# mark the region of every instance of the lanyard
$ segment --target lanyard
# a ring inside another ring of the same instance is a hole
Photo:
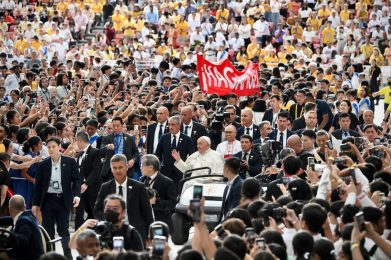
[[[300,117],[301,117],[301,116],[303,112],[304,107],[302,107],[300,111],[300,115],[298,117],[297,112],[299,104],[296,104],[295,111],[295,117],[296,119]]]

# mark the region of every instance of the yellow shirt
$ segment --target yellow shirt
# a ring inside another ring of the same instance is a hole
[[[229,17],[229,10],[227,9],[222,9],[224,10],[219,9],[216,13],[216,18],[217,22],[219,20],[221,16],[225,18],[227,21]]]
[[[313,27],[315,31],[318,31],[320,28],[321,24],[321,20],[316,18],[310,18],[307,20],[307,24],[308,23]]]
[[[114,14],[113,16],[112,14],[112,19],[114,26],[115,31],[117,32],[121,31],[121,27],[124,20],[125,19],[123,15],[119,14]]]
[[[188,34],[189,25],[188,24],[186,21],[181,21],[183,22],[179,22],[176,24],[179,34],[179,36],[187,36]]]
[[[298,26],[292,26],[291,29],[291,34],[296,36],[297,39],[301,39],[303,34],[303,30],[301,26],[300,25]]]
[[[248,62],[248,56],[246,54],[242,54],[241,56],[240,52],[238,52],[236,58],[238,62],[242,65],[246,65]]]
[[[37,51],[39,50],[42,45],[43,44],[39,41],[32,41],[32,44],[31,44],[33,48]]]
[[[329,17],[331,14],[329,10],[325,9],[325,10],[322,9],[318,11],[318,16],[323,19]]]
[[[156,51],[158,55],[159,55],[163,56],[165,52],[166,51],[170,48],[167,46],[162,46],[160,45],[157,49]]]
[[[124,36],[134,36],[135,34],[135,29],[136,25],[134,21],[132,20],[128,21],[130,20],[125,20],[122,24],[122,29],[124,33]]]
[[[280,51],[277,55],[279,59],[280,64],[281,63],[285,63],[285,64],[289,62],[287,61],[286,57],[286,53],[281,52]]]
[[[370,63],[372,59],[375,59],[376,60],[376,64],[379,66],[383,66],[384,64],[384,59],[383,55],[379,54],[376,58],[374,55],[371,55],[370,59]]]
[[[350,13],[349,10],[342,10],[340,13],[340,20],[344,22],[346,22],[349,18]]]
[[[335,30],[333,28],[329,28],[325,27],[327,28],[323,29],[322,33],[323,39],[322,37],[323,41],[324,44],[333,43],[334,41],[335,34]]]
[[[59,2],[57,5],[57,10],[61,12],[61,13],[65,13],[64,12],[68,7],[68,3],[64,2]]]
[[[257,54],[259,50],[258,48],[258,44],[257,43],[253,44],[255,43],[250,43],[247,48],[247,54],[250,59],[254,58]]]
[[[358,15],[360,20],[365,20],[363,21],[367,20],[368,16],[368,12],[366,10],[362,11],[363,10],[359,11]]]
[[[278,63],[279,61],[278,57],[276,56],[269,56],[269,55],[265,57],[265,62],[270,63]]]
[[[17,40],[15,43],[15,48],[19,53],[23,54],[26,48],[27,49],[29,47],[29,43],[25,40],[24,39],[22,40]]]
[[[2,143],[0,143],[0,153],[2,153],[6,152],[5,145]]]
[[[384,103],[387,104],[391,104],[391,86],[387,86],[383,88],[379,91],[379,94],[384,95]]]
[[[144,27],[145,21],[144,19],[140,19],[135,23],[136,29],[137,32],[141,32]]]
[[[293,52],[294,50],[295,52],[295,47],[292,45],[288,45],[290,46],[286,46],[287,53],[292,54]]]
[[[91,5],[91,9],[96,13],[102,13],[103,7],[103,5],[99,3],[94,3]]]
[[[360,49],[361,53],[365,56],[366,59],[369,59],[371,56],[373,52],[374,47],[370,44],[365,44],[363,45],[362,45]]]

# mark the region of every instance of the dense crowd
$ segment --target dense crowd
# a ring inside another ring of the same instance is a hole
[[[8,233],[0,230],[0,259],[72,259],[72,249],[76,249],[81,259],[247,259],[349,259],[391,259],[391,164],[391,26],[391,1],[373,0],[304,1],[296,0],[174,1],[84,0],[22,1],[5,0],[0,3],[0,214],[0,226],[13,226]],[[197,71],[197,55],[216,63],[229,59],[240,72],[250,61],[259,65],[259,96],[241,96],[231,93],[226,96],[203,92],[200,86]],[[61,243],[64,256],[49,251]],[[192,199],[181,214],[179,206],[184,199]],[[49,242],[57,233],[61,241]],[[181,180],[191,174],[191,179]]]

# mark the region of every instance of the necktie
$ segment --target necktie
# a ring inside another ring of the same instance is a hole
[[[160,140],[160,139],[163,134],[163,124],[159,124],[161,125],[158,127],[160,127],[158,135],[158,139]]]
[[[150,186],[151,178],[150,177],[146,177],[146,179],[145,183],[146,187],[149,187]]]
[[[176,143],[176,135],[173,135],[172,148],[171,146],[172,150],[173,150],[177,148]]]
[[[250,135],[250,128],[246,128],[246,134]]]
[[[119,151],[120,141],[120,135],[116,135],[115,137],[114,152],[116,155]]]
[[[242,159],[242,160],[246,160],[247,162],[247,157],[248,153],[246,152],[244,152]]]
[[[279,140],[282,146],[283,146],[284,135],[283,132],[280,132],[280,136]]]
[[[187,135],[188,135],[188,130],[190,127],[189,126],[185,126],[184,134]]]
[[[346,138],[348,137],[348,132],[344,131],[343,133],[343,137]]]
[[[121,186],[119,186],[119,192],[118,192],[121,197],[123,197],[123,187]]]

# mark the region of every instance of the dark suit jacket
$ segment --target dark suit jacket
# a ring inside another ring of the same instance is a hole
[[[107,149],[107,145],[110,144],[114,144],[115,139],[114,137],[114,133],[111,134],[103,137],[102,140],[101,148],[100,153],[101,151],[101,156],[104,157],[102,168],[100,173],[102,177],[106,176],[110,171],[110,161],[111,159],[114,155],[114,150],[111,150]],[[130,135],[123,133],[123,141],[122,139],[123,147],[123,153],[126,157],[128,161],[132,159],[135,161],[135,165],[138,165],[137,164],[139,153],[138,149],[133,139]],[[135,167],[133,167],[128,170],[128,176],[131,177],[133,176],[134,170]]]
[[[272,127],[276,127],[273,124],[273,112],[271,108],[269,109],[267,109],[264,114],[262,121],[269,121],[272,126]],[[282,110],[281,108],[280,112],[282,111],[286,111],[284,110]]]
[[[79,167],[80,174],[82,179],[82,183],[85,183],[88,187],[85,193],[89,196],[87,197],[96,198],[101,185],[102,181],[100,174],[101,166],[100,151],[97,149],[90,146],[89,147],[86,152],[84,159]],[[79,166],[80,154],[77,159],[77,163]]]
[[[166,223],[169,227],[171,232],[173,231],[173,225],[171,217],[170,211],[174,209],[176,204],[176,196],[177,198],[176,185],[172,180],[160,173],[159,172],[150,187],[156,192],[156,204],[152,205],[155,217],[155,221],[162,221]],[[146,177],[144,176],[139,180],[144,183],[146,182]]]
[[[269,136],[270,140],[276,140],[276,136],[278,133],[278,129],[274,129],[270,134],[269,132],[268,138]],[[294,135],[294,132],[293,132],[288,129],[287,131],[287,135],[286,139],[287,139],[291,136]],[[278,139],[277,141],[279,141]]]
[[[144,242],[147,237],[149,225],[154,221],[153,218],[152,210],[146,190],[144,184],[129,178],[127,180],[127,209],[129,224],[136,228]],[[113,180],[103,183],[99,191],[97,200],[94,209],[94,215],[97,219],[101,220],[103,219],[104,205],[104,201],[107,196],[116,193],[116,186],[114,178]]]
[[[73,199],[75,196],[80,197],[80,193],[81,179],[80,175],[76,161],[72,158],[61,155],[61,182],[63,194],[65,205],[68,209],[71,209],[73,205]],[[45,199],[49,186],[51,175],[52,165],[52,161],[51,157],[50,157],[39,163],[36,176],[36,182],[34,191],[33,196],[33,206],[45,207]]]
[[[342,140],[342,136],[343,132],[341,129],[338,129],[331,133],[337,140]],[[350,136],[355,137],[360,137],[359,133],[356,132],[352,130],[349,130],[349,132]]]
[[[155,135],[155,133],[156,129],[160,123],[155,123],[148,126],[146,142],[147,152],[148,154],[152,154],[154,152],[153,150],[155,139],[154,141]],[[166,126],[163,130],[163,134],[165,134],[169,132],[168,123],[167,121]],[[156,140],[157,143],[160,140]]]
[[[40,256],[44,254],[40,230],[36,218],[32,215],[31,211],[24,211],[19,217],[12,232],[15,237],[17,241],[17,246],[7,253],[10,259],[26,260],[34,260],[39,259]],[[12,222],[12,218],[9,216],[5,217],[1,217],[1,221],[8,221]]]
[[[253,138],[253,140],[258,139],[260,136],[259,127],[257,125],[253,124],[252,134]],[[237,131],[236,139],[239,140],[240,140],[241,136],[246,133],[246,128],[247,127],[244,126],[240,127]]]
[[[240,177],[239,175],[234,181],[230,189],[228,194],[227,195],[228,190],[227,188],[224,190],[222,206],[222,209],[219,222],[221,221],[222,217],[226,218],[225,217],[230,210],[238,206],[240,202],[241,194],[241,189],[243,181]]]
[[[191,138],[193,143],[193,147],[197,147],[197,141],[199,137],[203,136],[207,136],[208,134],[206,128],[202,125],[198,123],[193,120],[192,123],[193,124],[192,129]],[[182,123],[180,132],[183,133],[184,129],[184,125]]]
[[[248,161],[248,165],[249,165],[248,171],[250,176],[253,177],[257,175],[261,172],[261,168],[263,163],[260,154],[257,153],[252,150],[251,149]],[[236,157],[240,159],[242,159],[243,155],[243,152],[242,151],[234,155]],[[245,176],[246,171],[241,171],[240,174],[240,176],[244,179],[246,175]]]
[[[297,131],[297,130],[305,128],[306,126],[304,115],[298,118],[293,121],[292,130],[293,131]]]
[[[171,154],[172,151],[171,146],[171,133],[167,133],[162,136],[158,144],[155,154],[159,159],[161,163],[161,167],[160,172],[174,181],[175,184],[178,184],[179,180],[181,179],[183,175],[174,165],[175,161]],[[188,156],[195,152],[191,138],[181,133],[178,141],[176,150],[178,151],[183,161],[187,161],[186,160]]]

